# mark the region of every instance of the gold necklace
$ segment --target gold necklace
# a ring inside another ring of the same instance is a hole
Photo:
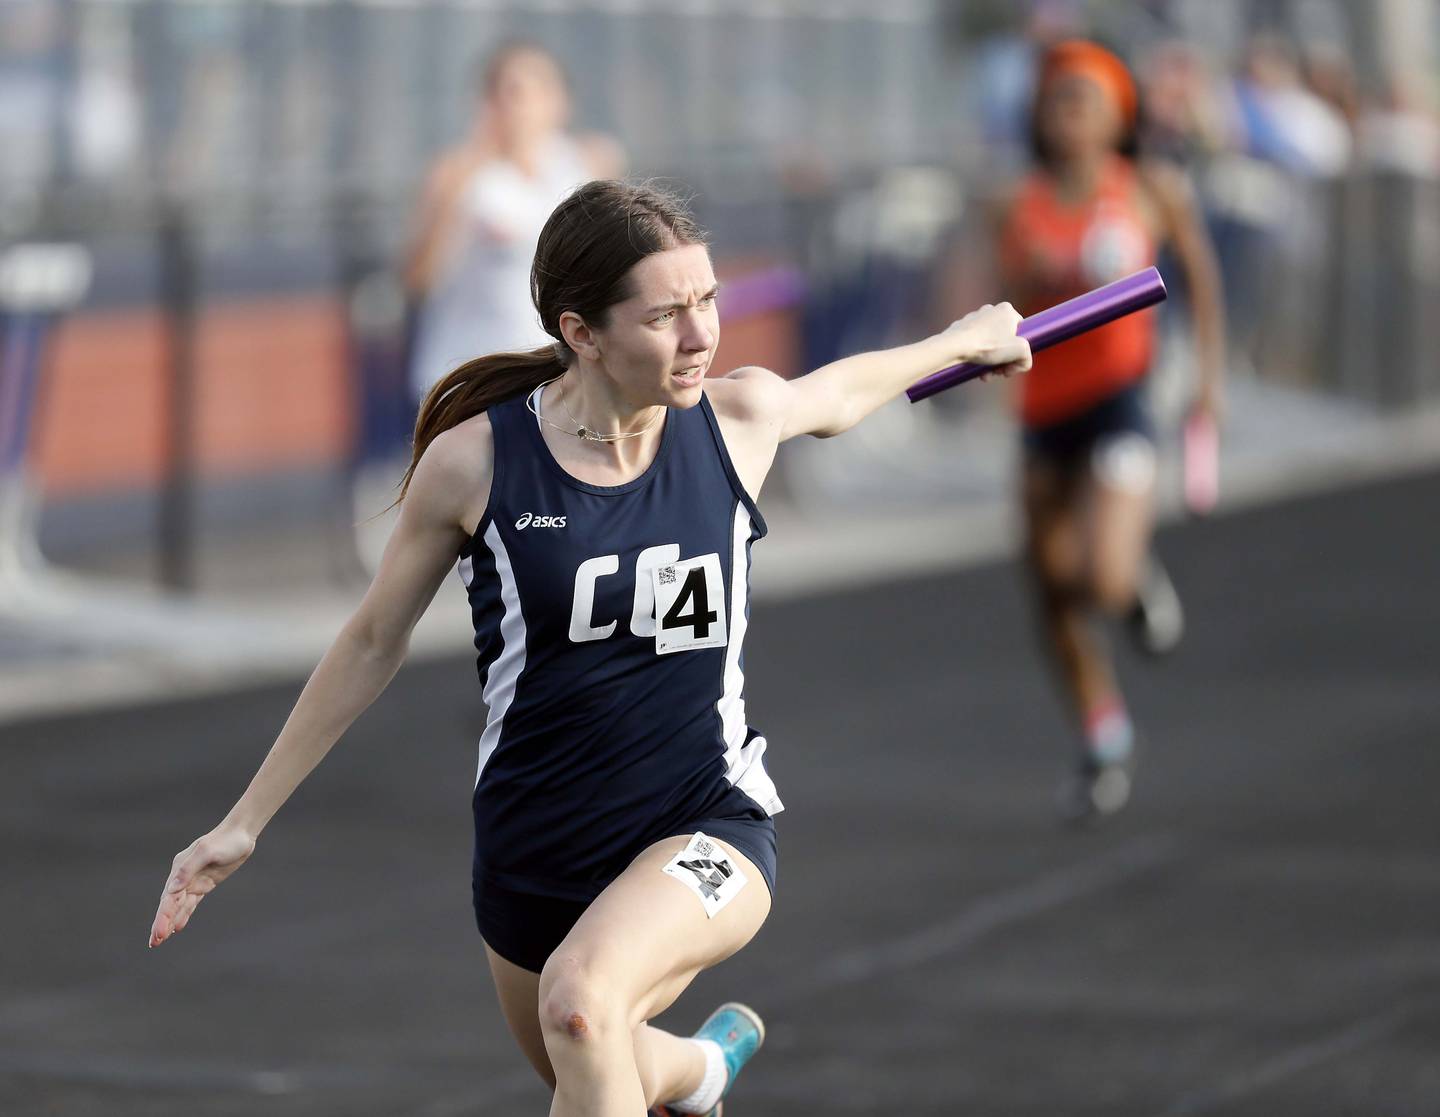
[[[563,388],[558,393],[561,405],[567,416],[578,429],[572,431],[552,421],[540,413],[532,402],[537,394],[543,394],[543,388],[558,382],[566,374],[545,382],[535,391],[526,396],[526,407],[539,420],[563,432],[588,441],[607,443],[641,435],[650,430],[664,413],[663,409],[641,430],[616,434],[601,434],[590,429],[579,422],[573,415],[565,402]]]

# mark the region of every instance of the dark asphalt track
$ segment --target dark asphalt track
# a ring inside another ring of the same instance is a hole
[[[1051,792],[1066,753],[1064,723],[1033,650],[1018,575],[1009,565],[758,610],[749,639],[751,718],[767,732],[782,796],[780,898],[769,924],[743,954],[700,980],[668,1020],[688,1032],[720,998],[743,997],[770,1018],[770,1040],[730,1099],[730,1117],[812,1114],[1434,1116],[1440,1103],[1440,475],[1251,512],[1164,533],[1160,546],[1191,609],[1191,639],[1161,668],[1126,660],[1126,680],[1150,745],[1135,808],[1099,833],[1067,834],[1051,820]],[[293,701],[297,686],[1,729],[0,823],[6,932],[0,959],[0,1113],[7,1115],[541,1115],[547,1100],[504,1033],[468,908],[468,803],[480,706],[469,660],[408,667],[265,834],[252,862],[202,906],[189,931],[159,952],[142,945],[172,853],[220,818],[247,780]]]

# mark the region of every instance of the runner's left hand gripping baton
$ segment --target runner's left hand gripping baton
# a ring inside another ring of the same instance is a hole
[[[1029,341],[1032,352],[1052,346],[1129,314],[1159,303],[1168,297],[1163,279],[1153,266],[1023,319],[1017,327],[1017,335]],[[993,371],[993,366],[966,362],[943,370],[918,381],[905,392],[913,404],[946,389]]]

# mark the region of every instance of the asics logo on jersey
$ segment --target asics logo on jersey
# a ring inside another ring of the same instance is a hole
[[[516,530],[523,530],[527,527],[548,528],[564,528],[566,524],[566,516],[538,516],[527,512],[518,519],[515,525]]]

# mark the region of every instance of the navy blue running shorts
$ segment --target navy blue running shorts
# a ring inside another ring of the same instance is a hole
[[[1154,428],[1144,397],[1144,381],[1138,381],[1104,398],[1077,416],[1049,426],[1026,427],[1022,434],[1024,448],[1029,457],[1054,463],[1062,468],[1069,468],[1088,463],[1097,444],[1119,435],[1138,434],[1153,444],[1155,440]]]
[[[578,921],[591,901],[553,897],[477,881],[473,887],[473,901],[477,927],[483,939],[497,955],[526,970],[539,974],[546,961]],[[687,836],[698,831],[728,843],[758,867],[773,898],[775,891],[777,856],[774,820],[768,819],[735,818],[702,820],[670,836]]]

